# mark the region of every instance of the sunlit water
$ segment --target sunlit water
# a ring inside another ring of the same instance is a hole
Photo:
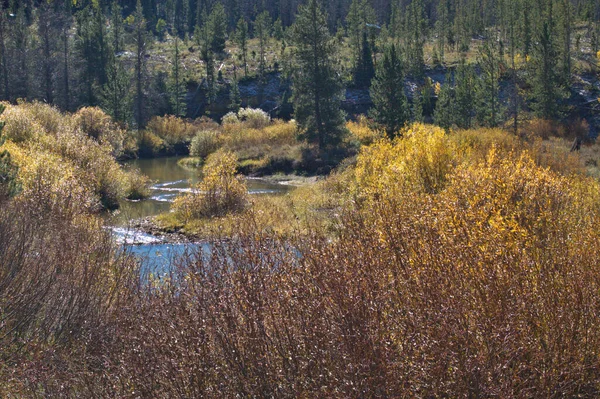
[[[171,205],[177,196],[183,195],[192,191],[194,186],[199,180],[197,171],[181,167],[177,164],[181,157],[161,158],[137,160],[129,162],[124,166],[128,168],[135,168],[152,180],[150,199],[139,201],[126,201],[121,204],[121,208],[108,219],[108,224],[112,226],[116,241],[124,246],[125,250],[146,261],[150,269],[165,271],[172,259],[197,250],[206,250],[202,244],[175,244],[165,243],[161,239],[129,227],[132,220],[153,216],[169,211]],[[249,195],[279,194],[287,192],[291,187],[284,185],[271,183],[258,179],[248,179],[247,184]]]

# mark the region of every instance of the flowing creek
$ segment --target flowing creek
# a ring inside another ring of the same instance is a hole
[[[167,272],[169,264],[173,258],[200,250],[208,252],[208,246],[204,244],[196,244],[168,243],[159,238],[131,227],[131,221],[153,216],[169,211],[171,205],[177,196],[191,192],[192,186],[199,181],[197,171],[181,167],[178,162],[182,157],[168,157],[166,158],[144,159],[127,162],[125,168],[135,168],[152,180],[151,193],[150,198],[142,201],[127,201],[122,203],[119,211],[107,218],[107,222],[110,226],[118,243],[122,244],[125,250],[144,260],[149,270],[158,273]],[[249,195],[283,194],[291,189],[288,185],[271,183],[260,179],[246,179]]]

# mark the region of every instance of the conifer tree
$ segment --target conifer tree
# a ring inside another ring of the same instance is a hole
[[[146,95],[145,86],[147,79],[147,72],[146,57],[148,49],[148,39],[146,29],[146,21],[144,17],[142,6],[140,0],[137,1],[133,31],[133,38],[135,45],[135,119],[138,130],[142,129],[145,125],[146,121]]]
[[[201,16],[199,21],[201,25],[197,26],[194,34],[196,42],[200,47],[200,51],[202,59],[205,65],[206,79],[207,90],[206,97],[208,103],[212,104],[216,96],[216,91],[215,64],[214,55],[212,49],[212,38],[207,14],[205,10]]]
[[[122,122],[129,122],[131,115],[131,78],[121,63],[113,57],[108,66],[107,73],[107,82],[102,88],[100,95],[100,99],[102,107],[114,120]]]
[[[466,129],[471,128],[474,106],[475,78],[475,74],[472,67],[466,63],[466,59],[462,58],[456,71],[455,76],[455,85],[454,94],[455,98],[454,107],[454,122],[459,128]]]
[[[321,151],[338,144],[346,133],[344,115],[340,108],[343,91],[335,61],[336,49],[328,29],[326,16],[322,10],[317,0],[308,0],[307,4],[300,6],[299,13],[292,29],[292,38],[295,46],[294,53],[295,69],[293,79],[293,101],[295,114],[301,133],[299,137],[317,144]]]
[[[284,32],[282,23],[280,18],[279,18],[274,22],[273,27],[273,36],[276,40],[281,41],[284,39]]]
[[[371,115],[377,124],[378,123],[391,139],[409,119],[410,114],[407,100],[404,90],[404,79],[403,66],[394,44],[392,44],[385,50],[384,55],[377,68],[377,72],[371,88],[371,96],[374,106]]]
[[[54,103],[54,72],[56,65],[54,54],[57,46],[56,40],[58,35],[55,13],[50,4],[44,3],[39,7],[39,15],[37,19],[38,32],[40,47],[42,70],[42,82],[44,97],[44,101],[51,104]]]
[[[560,112],[559,101],[564,98],[563,88],[560,80],[556,62],[557,53],[551,32],[551,28],[549,22],[544,22],[538,41],[535,47],[534,58],[532,65],[532,92],[533,102],[531,105],[536,115],[541,118],[552,119],[558,117]]]
[[[6,38],[8,30],[8,24],[6,20],[6,13],[4,10],[0,10],[0,58],[2,78],[2,92],[4,100],[9,100],[11,96],[9,85],[8,59],[8,53],[6,43]]]
[[[439,126],[445,129],[449,129],[454,123],[454,97],[453,88],[451,83],[452,79],[451,75],[448,73],[445,79],[445,83],[441,85],[439,91],[435,109],[434,112],[434,123]]]
[[[111,16],[110,20],[111,24],[111,33],[113,52],[116,54],[120,53],[123,49],[123,30],[124,32],[123,24],[122,9],[119,4],[118,0],[114,0],[111,7]]]
[[[247,77],[248,75],[247,52],[248,54],[248,25],[243,17],[239,19],[237,24],[234,39],[240,50],[241,61],[243,62],[244,70],[244,76]]]
[[[182,116],[186,114],[185,105],[185,92],[183,72],[181,62],[181,58],[179,46],[179,38],[175,36],[174,45],[175,43],[174,49],[170,79],[171,105],[175,116]]]
[[[495,127],[499,123],[501,114],[499,97],[500,89],[499,84],[500,80],[501,58],[496,49],[488,41],[479,49],[478,62],[481,72],[477,90],[477,117],[480,125],[491,127]]]
[[[405,16],[407,20],[405,25],[406,31],[405,33],[406,41],[405,51],[408,69],[413,76],[420,77],[423,75],[424,61],[424,57],[423,48],[426,36],[426,24],[424,14],[424,6],[422,0],[413,0],[408,7],[408,11]]]
[[[375,75],[375,70],[373,62],[373,58],[371,49],[371,45],[367,37],[366,30],[363,34],[362,49],[361,56],[357,65],[354,72],[354,81],[357,87],[368,87],[371,85],[371,81]]]
[[[270,34],[271,24],[271,19],[269,13],[265,11],[259,14],[254,23],[254,32],[255,36],[259,41],[259,78],[262,83],[265,77],[266,67],[266,51]]]
[[[352,54],[355,83],[360,87],[369,87],[370,80],[373,76],[373,63],[372,56],[366,57],[367,52],[372,54],[371,47],[373,46],[368,41],[368,26],[376,23],[375,12],[367,0],[352,0],[347,18],[348,32]],[[366,74],[371,76],[365,76],[365,71],[371,71]]]
[[[217,2],[212,9],[211,13],[208,20],[208,28],[211,38],[210,49],[213,54],[221,54],[225,49],[227,26],[227,21],[224,7],[221,2]]]

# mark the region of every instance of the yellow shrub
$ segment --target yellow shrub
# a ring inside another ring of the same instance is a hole
[[[219,145],[219,133],[214,130],[200,130],[192,140],[190,147],[190,155],[193,157],[205,158],[218,149]]]
[[[174,210],[184,221],[222,215],[243,210],[247,203],[247,190],[243,178],[236,176],[237,160],[233,152],[219,151],[209,156],[203,169],[203,180],[194,187],[194,192],[177,199],[174,204]]]
[[[351,121],[347,122],[346,126],[350,133],[353,138],[361,143],[361,145],[370,145],[382,138],[382,135],[378,132],[370,128],[365,117],[361,117],[355,122]]]
[[[18,143],[35,140],[44,133],[42,126],[36,121],[34,116],[23,107],[7,105],[2,117],[5,122],[5,125],[2,133],[5,138],[14,142]]]
[[[98,108],[84,108],[74,115],[62,114],[47,105],[36,103],[30,104],[24,103],[17,106],[8,106],[6,114],[6,123],[10,132],[9,141],[5,144],[19,167],[19,179],[22,183],[24,197],[34,192],[42,198],[50,198],[45,193],[61,192],[70,197],[87,197],[81,201],[83,209],[96,210],[99,204],[106,208],[118,208],[118,199],[131,195],[138,197],[148,193],[142,187],[149,182],[134,175],[126,173],[115,160],[116,150],[122,141],[122,131]],[[83,192],[74,196],[65,191],[66,182],[82,187]],[[32,192],[32,187],[37,185],[37,189]],[[35,182],[39,178],[44,182]]]
[[[552,234],[557,224],[561,224],[563,230],[568,225],[567,220],[581,207],[573,205],[577,202],[577,197],[570,183],[570,179],[538,166],[528,153],[501,155],[492,147],[485,162],[467,165],[458,168],[452,178],[445,196],[451,200],[449,204],[464,216],[474,218],[470,221],[475,226],[485,223],[497,230],[540,237]]]
[[[369,147],[365,147],[359,155],[355,172],[355,178],[353,190],[355,195],[376,198],[383,196],[392,196],[400,195],[404,192],[434,193],[440,191],[445,185],[449,174],[456,165],[458,158],[457,152],[452,142],[441,128],[420,124],[415,124],[403,130],[401,137],[391,141],[384,139]]]
[[[178,144],[185,143],[189,143],[196,133],[197,129],[193,124],[187,122],[181,118],[170,115],[162,117],[155,117],[150,120],[147,126],[148,131],[164,140],[166,146],[170,148]]]
[[[35,101],[31,103],[22,102],[24,103],[19,103],[19,108],[29,113],[33,118],[43,129],[46,134],[56,134],[61,129],[65,128],[64,125],[65,117],[56,107],[40,102]]]
[[[84,107],[72,116],[73,125],[76,130],[78,129],[84,134],[102,143],[108,143],[112,148],[113,156],[120,156],[123,151],[125,137],[125,133],[117,124],[113,122],[110,116],[105,113],[99,107]]]
[[[35,201],[40,212],[44,213],[51,212],[61,213],[65,211],[73,213],[89,212],[97,210],[98,202],[93,193],[93,187],[79,177],[77,168],[67,162],[56,154],[39,149],[23,149],[8,141],[3,147],[11,153],[12,159],[19,168],[18,179],[22,188],[20,197],[29,201]]]

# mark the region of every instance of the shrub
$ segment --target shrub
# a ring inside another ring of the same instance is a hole
[[[142,131],[138,139],[138,151],[140,156],[145,157],[149,157],[158,155],[162,153],[166,150],[166,144],[163,139],[149,131]]]
[[[174,210],[185,220],[190,220],[224,215],[228,213],[242,211],[247,205],[247,191],[243,177],[236,176],[237,160],[233,152],[219,151],[209,156],[203,169],[203,179],[195,188],[195,192],[179,198],[174,202]]]
[[[239,110],[237,115],[240,121],[244,122],[247,126],[251,128],[258,129],[268,126],[271,120],[270,116],[264,111],[260,109],[247,108],[243,108]]]
[[[135,169],[133,170],[129,170],[125,177],[127,184],[125,191],[125,197],[130,200],[139,200],[147,198],[150,196],[150,191],[149,187],[151,182],[149,178],[141,173],[139,170]]]
[[[351,121],[347,122],[346,126],[350,133],[351,137],[358,141],[362,145],[370,145],[382,138],[381,133],[375,130],[370,128],[368,124],[368,120],[362,115],[355,123]]]
[[[112,148],[112,153],[114,157],[118,157],[122,155],[124,150],[125,133],[117,124],[113,122],[110,116],[97,107],[85,107],[76,112],[72,118],[73,124],[75,129],[79,129],[82,133],[95,140],[101,143],[108,143]]]
[[[364,148],[358,157],[353,192],[360,197],[366,197],[376,200],[382,197],[392,198],[409,192],[428,193],[438,192],[445,187],[449,175],[458,161],[458,155],[453,144],[443,129],[417,123],[403,130],[401,136],[393,141],[384,139],[369,147]]]
[[[200,130],[192,140],[190,147],[190,156],[195,157],[206,158],[212,153],[216,151],[219,147],[219,133],[214,130]]]
[[[115,159],[115,144],[122,140],[120,129],[98,108],[84,108],[74,115],[60,115],[43,104],[24,104],[9,107],[10,113],[7,123],[13,131],[12,138],[17,140],[7,142],[14,160],[19,168],[18,180],[23,186],[23,196],[33,195],[40,197],[46,208],[55,208],[52,204],[64,201],[80,202],[79,212],[93,212],[102,208],[113,209],[119,206],[118,201],[128,195],[132,177],[123,171]],[[43,127],[36,121],[46,115],[45,125],[52,126],[53,133],[45,132]],[[136,189],[138,195],[144,195],[139,182]],[[66,190],[69,183],[74,186],[72,191]],[[108,141],[113,139],[113,145]]]
[[[185,149],[192,139],[197,131],[197,127],[176,116],[168,115],[170,116],[158,117],[153,117],[149,122],[146,129],[154,135],[160,138],[164,141],[166,151],[170,152],[174,151],[179,152]]]
[[[236,113],[234,112],[228,112],[222,119],[222,125],[229,125],[241,123]]]
[[[64,122],[65,116],[54,106],[36,101],[30,103],[24,102],[19,102],[19,107],[29,113],[33,118],[42,128],[46,134],[57,134],[59,130],[64,128]]]
[[[3,134],[6,139],[18,143],[35,140],[44,133],[42,126],[36,121],[34,116],[23,107],[6,104],[6,108],[2,116],[5,122],[5,126],[3,130]]]

